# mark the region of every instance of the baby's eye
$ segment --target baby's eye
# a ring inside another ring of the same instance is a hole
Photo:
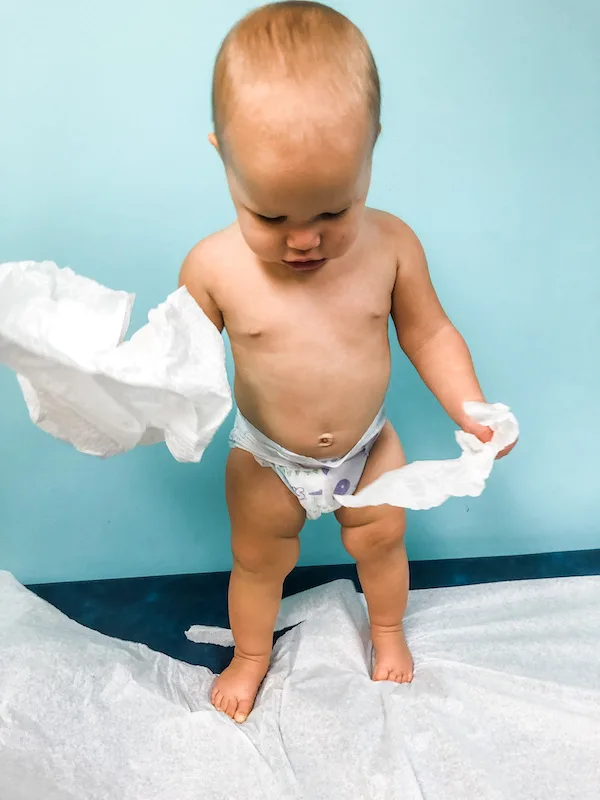
[[[272,217],[268,217],[260,214],[256,214],[257,218],[263,222],[269,224],[276,225],[281,223],[285,221],[286,217],[284,216]]]
[[[349,211],[349,207],[339,212],[331,212],[333,213],[327,212],[320,214],[321,219],[329,220],[332,219],[337,219],[342,217]]]

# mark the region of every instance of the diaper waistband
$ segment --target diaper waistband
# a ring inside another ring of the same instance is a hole
[[[375,419],[361,438],[351,450],[344,456],[333,459],[318,459],[300,455],[286,449],[269,438],[256,428],[237,409],[234,427],[230,435],[230,446],[246,450],[259,459],[274,465],[285,467],[294,466],[311,469],[336,468],[370,446],[378,437],[386,422],[385,411],[383,405]]]

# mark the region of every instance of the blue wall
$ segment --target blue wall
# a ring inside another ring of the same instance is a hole
[[[484,497],[474,501],[455,500],[436,511],[410,515],[409,549],[413,559],[600,547],[600,441],[597,406],[600,389],[600,202],[600,7],[596,0],[555,1],[413,0],[336,3],[363,28],[379,61],[384,89],[384,134],[378,148],[370,203],[403,216],[422,236],[438,290],[450,314],[469,340],[488,396],[513,405],[522,423],[523,437],[517,452],[498,468]],[[208,145],[210,72],[216,49],[227,28],[252,5],[235,0],[220,5],[196,0],[82,3],[75,0],[3,0],[0,11],[0,260],[51,259],[110,285],[138,292],[135,325],[175,287],[180,260],[195,241],[231,220],[232,210],[217,157]],[[200,466],[177,465],[163,447],[139,450],[107,462],[88,459],[39,432],[29,422],[13,376],[0,367],[0,567],[11,569],[24,582],[228,569],[228,530],[222,481],[227,432],[223,428]],[[388,408],[411,458],[453,455],[452,427],[397,351]],[[344,561],[333,518],[307,526],[303,541],[303,564]]]

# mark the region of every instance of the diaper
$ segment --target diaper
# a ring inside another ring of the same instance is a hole
[[[288,488],[298,499],[309,520],[317,519],[321,514],[335,511],[342,506],[333,496],[353,494],[360,480],[368,457],[386,422],[385,412],[382,407],[376,418],[360,440],[344,457],[333,459],[318,459],[296,454],[282,447],[264,435],[247,421],[239,411],[229,438],[230,446],[250,452],[261,466],[272,468]]]

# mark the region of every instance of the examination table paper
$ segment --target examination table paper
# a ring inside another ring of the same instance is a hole
[[[183,664],[138,644],[117,641],[78,625],[19,585],[8,573],[0,573],[0,799],[14,800],[370,800],[598,800],[600,783],[600,577],[514,582],[411,592],[405,626],[416,664],[413,684],[374,683],[368,678],[371,658],[365,604],[350,582],[339,581],[284,600],[279,626],[296,626],[280,638],[253,714],[241,727],[211,708],[208,698],[213,676],[208,670]],[[231,632],[197,627],[187,633],[192,640],[231,642]]]

